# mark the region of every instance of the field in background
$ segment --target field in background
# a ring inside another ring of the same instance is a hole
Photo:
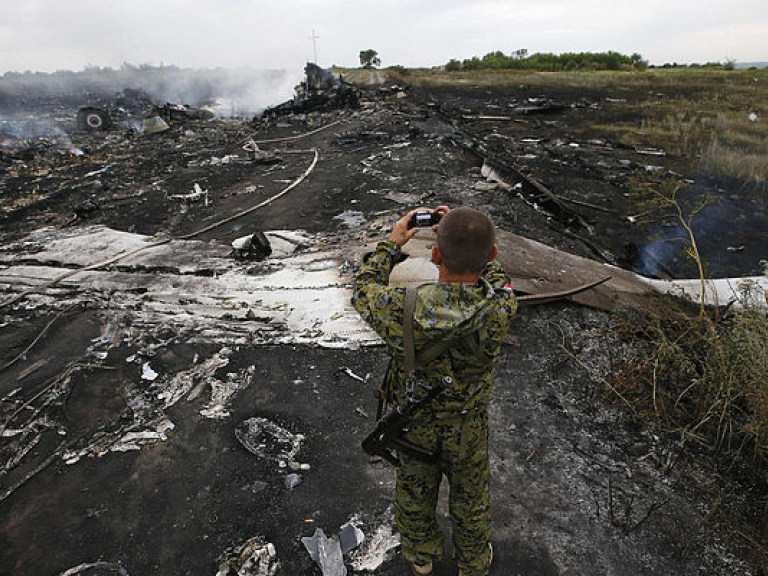
[[[768,179],[768,70],[652,69],[641,72],[559,72],[551,73],[516,70],[491,70],[452,72],[420,69],[412,70],[396,67],[380,71],[356,69],[339,71],[352,83],[367,83],[379,81],[410,84],[426,88],[449,84],[456,85],[508,87],[512,98],[521,85],[538,88],[544,96],[556,88],[582,92],[585,96],[611,94],[600,102],[603,112],[601,124],[584,126],[589,133],[602,132],[607,139],[627,145],[659,148],[686,161],[693,171],[764,185]]]

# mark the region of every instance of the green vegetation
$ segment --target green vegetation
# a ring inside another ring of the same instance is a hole
[[[652,305],[642,318],[633,318],[620,324],[621,335],[637,346],[638,355],[613,377],[611,384],[634,405],[639,415],[659,419],[669,431],[677,435],[681,449],[690,441],[723,457],[760,470],[764,469],[768,455],[768,388],[764,385],[768,366],[768,317],[752,306],[720,317],[715,310],[702,314],[682,301],[668,297],[654,296]]]
[[[635,85],[639,89],[653,89],[659,91],[656,98],[639,98],[634,102],[610,104],[616,110],[632,105],[641,121],[624,119],[594,126],[624,144],[632,146],[649,146],[663,149],[669,154],[688,159],[701,170],[714,176],[725,177],[765,186],[768,181],[768,139],[766,135],[765,123],[768,118],[768,75],[763,71],[728,71],[708,69],[686,69],[646,72],[646,82],[625,82],[625,86]]]
[[[490,52],[481,58],[475,57],[461,61],[453,59],[448,62],[445,67],[446,71],[503,69],[533,70],[554,72],[559,71],[590,70],[643,70],[648,67],[648,62],[637,53],[628,56],[612,51],[597,53],[588,52],[555,54],[549,53],[538,53],[531,55],[524,49],[519,49],[508,55],[500,51]]]
[[[673,207],[686,233],[686,253],[696,265],[702,285],[702,298],[696,307],[684,300],[660,295],[650,296],[646,311],[624,315],[617,323],[620,338],[633,346],[634,354],[606,383],[640,418],[657,420],[677,441],[677,457],[689,453],[713,455],[718,462],[765,480],[768,461],[768,386],[764,383],[768,369],[768,316],[754,299],[752,287],[744,284],[738,306],[721,309],[704,307],[706,277],[705,266],[698,250],[691,223],[707,200],[703,199],[685,212],[676,198],[683,182],[673,178],[660,183],[651,191],[659,204]],[[753,551],[763,552],[766,533],[761,537],[746,536],[745,540]],[[764,511],[763,525],[768,528],[768,507]],[[768,568],[768,556],[762,553],[761,562]],[[663,463],[668,468],[674,467],[674,459]],[[748,534],[747,530],[734,532],[742,537]],[[717,513],[717,502],[709,512]]]
[[[657,148],[688,163],[690,173],[704,172],[715,177],[725,177],[764,186],[768,183],[768,140],[766,126],[768,119],[768,70],[729,70],[719,64],[650,68],[641,73],[627,73],[625,68],[614,70],[541,71],[517,68],[466,69],[458,60],[444,69],[410,69],[407,82],[415,85],[436,86],[450,84],[507,88],[512,96],[523,85],[545,94],[574,91],[594,99],[599,106],[595,114],[584,114],[584,127],[574,126],[575,132],[593,135],[601,132],[605,138],[628,146]],[[529,60],[513,54],[510,58],[523,62]]]

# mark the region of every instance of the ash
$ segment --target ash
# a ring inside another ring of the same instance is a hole
[[[113,131],[77,132],[69,120],[77,110],[67,102],[54,100],[61,131],[0,145],[0,351],[0,572],[23,575],[87,573],[91,568],[130,574],[278,574],[317,574],[317,567],[300,542],[320,528],[330,533],[353,517],[366,538],[362,548],[343,556],[348,570],[394,576],[404,569],[390,512],[395,472],[383,463],[370,463],[358,444],[374,424],[373,390],[384,373],[385,351],[349,305],[350,285],[359,259],[410,205],[466,204],[490,213],[499,227],[575,254],[620,263],[622,245],[633,233],[605,219],[592,226],[558,204],[535,199],[525,175],[509,171],[512,163],[576,174],[573,193],[621,212],[623,199],[604,192],[632,166],[643,166],[636,154],[593,139],[571,147],[561,134],[602,101],[560,92],[548,96],[572,105],[494,126],[462,117],[462,105],[475,114],[502,94],[485,95],[470,87],[433,90],[377,88],[362,90],[360,107],[227,120],[180,117],[158,134]],[[651,426],[639,424],[606,377],[634,352],[613,336],[612,313],[562,303],[522,308],[496,366],[497,380],[491,409],[495,574],[756,574],[743,543],[729,531],[755,515],[750,490],[677,453],[675,444]],[[232,258],[231,241],[262,231],[274,250],[261,261]],[[499,168],[503,182],[483,177],[482,167],[491,158]],[[450,556],[437,566],[442,574],[457,574]],[[439,504],[441,521],[449,533],[445,494]],[[722,501],[719,514],[712,514],[712,501]],[[301,483],[285,481],[301,470]]]

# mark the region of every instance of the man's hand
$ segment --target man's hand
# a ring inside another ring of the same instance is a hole
[[[450,207],[443,205],[441,205],[434,209],[432,212],[439,214],[441,218],[445,216],[451,209]],[[433,226],[433,228],[436,232],[439,225],[439,224]]]
[[[420,209],[414,209],[409,212],[394,224],[390,237],[390,239],[402,247],[419,231],[419,228],[408,228],[408,224],[413,215],[421,211]]]
[[[417,234],[420,228],[416,227],[412,228],[408,228],[408,224],[415,214],[426,211],[422,208],[417,208],[409,212],[394,224],[390,237],[390,239],[402,247],[415,235]],[[451,209],[446,206],[442,205],[430,211],[434,213],[438,213],[442,218]],[[436,231],[439,224],[431,227]]]

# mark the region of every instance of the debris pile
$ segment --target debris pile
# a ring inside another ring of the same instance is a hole
[[[255,536],[233,549],[227,550],[222,556],[216,576],[275,576],[280,568],[280,563],[277,558],[276,550],[274,545],[265,541],[262,536]]]
[[[305,67],[305,79],[296,88],[294,98],[278,105],[266,109],[263,114],[264,117],[276,117],[292,114],[303,114],[315,111],[336,108],[355,108],[359,106],[359,96],[356,88],[340,76],[336,77],[328,70],[321,68],[314,63],[308,63]]]
[[[17,574],[68,573],[202,573],[235,576],[318,573],[337,576],[353,571],[393,576],[402,566],[389,506],[395,475],[354,448],[372,427],[372,387],[383,371],[386,355],[349,303],[351,281],[362,257],[405,210],[417,205],[470,205],[491,214],[499,228],[520,295],[572,288],[584,270],[606,269],[597,259],[626,265],[624,244],[642,239],[644,216],[624,191],[633,174],[680,171],[670,154],[570,128],[575,117],[599,113],[606,100],[537,89],[493,90],[466,86],[417,88],[354,89],[326,71],[310,67],[294,101],[257,119],[206,119],[182,107],[162,106],[151,115],[144,95],[126,92],[112,104],[138,119],[154,118],[162,132],[75,129],[76,107],[62,115],[62,134],[15,135],[5,126],[0,147],[0,289],[3,307],[0,319],[0,511],[8,543],[0,552],[0,571],[12,565]],[[603,379],[628,352],[615,340],[606,314],[562,303],[533,311],[523,307],[497,365],[497,384],[491,416],[495,432],[493,450],[499,564],[534,573],[585,573],[611,565],[626,573],[737,573],[744,566],[731,558],[712,517],[698,513],[717,498],[748,515],[749,503],[725,492],[707,471],[686,469],[662,436],[643,432],[598,398],[608,383]],[[412,245],[410,276],[435,277],[435,268],[422,256],[433,240],[425,235]],[[611,293],[634,290],[628,271],[615,270]],[[733,241],[729,257],[749,258],[749,243]],[[80,546],[61,547],[61,533],[78,533]],[[536,486],[529,499],[518,497],[521,484]],[[678,526],[702,527],[693,539]],[[692,482],[685,493],[674,493],[680,481]],[[116,563],[87,564],[96,557]]]

